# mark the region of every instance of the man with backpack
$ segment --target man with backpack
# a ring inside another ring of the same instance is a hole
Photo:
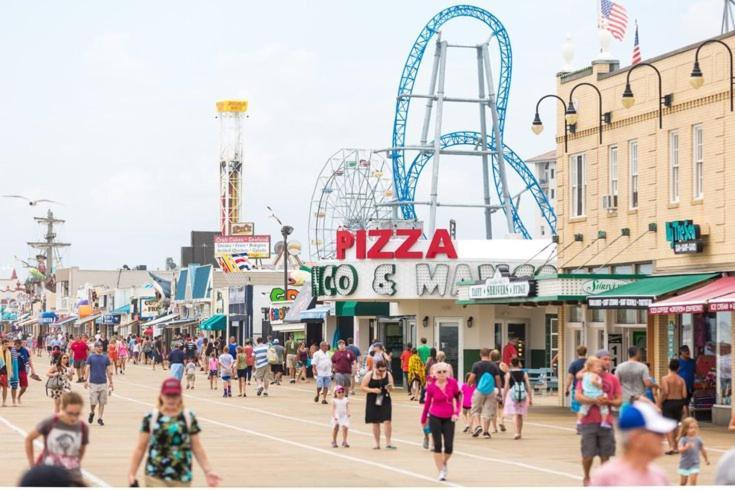
[[[279,339],[274,339],[268,350],[268,359],[274,378],[275,385],[280,385],[284,371],[284,366],[285,351],[284,347],[280,344]]]
[[[481,360],[474,363],[467,383],[476,388],[473,394],[471,411],[472,419],[472,424],[475,428],[472,434],[476,439],[481,433],[486,440],[492,438],[489,431],[491,420],[495,425],[497,408],[497,389],[501,386],[500,382],[501,372],[496,363],[492,362],[490,358],[491,350],[483,347],[480,352]]]

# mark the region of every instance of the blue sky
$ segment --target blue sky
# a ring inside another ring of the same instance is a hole
[[[137,263],[160,268],[168,255],[179,261],[179,247],[187,243],[190,230],[217,229],[218,124],[214,117],[215,100],[242,96],[250,100],[250,117],[245,124],[245,216],[256,223],[256,232],[277,234],[278,226],[267,218],[265,206],[270,204],[281,218],[296,226],[295,236],[307,247],[308,204],[319,170],[331,154],[344,147],[379,148],[389,146],[398,79],[409,49],[421,28],[434,14],[452,3],[430,0],[215,2],[173,1],[68,1],[4,1],[0,7],[0,193],[55,199],[66,204],[55,211],[68,220],[59,237],[73,243],[64,264],[108,269]],[[500,19],[510,34],[514,61],[505,142],[524,158],[553,149],[553,127],[537,137],[528,130],[537,98],[555,89],[555,74],[562,68],[561,45],[569,32],[575,45],[574,67],[585,67],[597,55],[596,0],[518,1],[475,1]],[[644,59],[720,33],[721,0],[629,0],[621,2],[638,21]],[[40,214],[19,201],[1,200],[0,277],[16,265],[12,256],[27,257],[31,250],[24,243],[41,235],[31,216]],[[440,171],[440,198],[480,202],[479,164],[462,159],[446,161]],[[447,93],[471,96],[476,95],[475,61],[458,55],[448,65]],[[449,41],[478,43],[488,34],[476,21],[459,19],[447,25],[444,34]],[[482,238],[481,211],[439,213],[440,224],[456,216],[460,238]],[[477,129],[476,108],[469,113],[447,111],[445,129]],[[613,43],[612,53],[626,65],[631,55],[633,33],[630,27],[625,41]],[[425,59],[415,92],[425,92],[431,51]],[[411,112],[409,135],[417,133],[421,113]],[[428,172],[419,187],[419,198],[428,199]],[[550,122],[554,108],[550,103],[541,115]]]

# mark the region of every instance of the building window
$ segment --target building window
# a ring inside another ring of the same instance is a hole
[[[671,203],[678,203],[680,198],[679,189],[679,136],[678,131],[671,131],[669,134],[669,178],[670,184],[669,195]]]
[[[637,140],[631,140],[629,143],[629,153],[630,197],[630,209],[638,209],[638,191],[639,187],[638,162],[638,145]]]
[[[618,146],[609,146],[609,194],[612,196],[618,196]]]
[[[632,265],[617,265],[613,266],[613,274],[634,274],[634,266]]]
[[[593,323],[605,323],[606,321],[606,310],[598,309],[592,309],[591,312],[591,318],[590,322]]]
[[[697,124],[692,127],[693,168],[694,199],[699,199],[703,198],[703,181],[704,177],[703,172],[703,129],[702,124]]]
[[[651,275],[653,272],[653,264],[651,263],[644,263],[640,264],[636,264],[636,272],[637,274],[646,275]]]
[[[552,166],[552,168],[550,168],[550,178],[553,179],[555,178],[555,170]]]
[[[586,182],[585,159],[584,154],[575,155],[570,158],[570,191],[571,217],[580,217],[585,215],[586,201]]]
[[[582,308],[581,306],[569,306],[569,323],[580,323],[583,321]]]

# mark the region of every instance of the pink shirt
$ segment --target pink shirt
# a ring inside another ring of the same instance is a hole
[[[622,394],[621,384],[616,376],[608,372],[605,372],[600,375],[602,380],[602,391],[606,394],[608,399],[612,400],[615,399]],[[596,405],[592,405],[589,409],[588,414],[580,420],[580,423],[584,425],[589,424],[598,424],[602,423],[602,418],[599,407]],[[611,409],[607,421],[611,425],[615,424]]]
[[[461,387],[463,399],[462,397],[462,404],[463,408],[471,409],[472,405],[472,399],[475,388],[476,387],[463,383]]]
[[[641,472],[632,467],[626,462],[620,458],[614,458],[602,466],[592,474],[590,486],[665,486],[670,485],[669,479],[663,471],[654,464],[650,464],[645,471]]]
[[[426,391],[425,402],[421,418],[422,425],[425,424],[429,414],[439,418],[449,419],[454,415],[459,415],[461,408],[461,392],[457,382],[454,378],[448,377],[443,391],[436,382],[427,386]]]

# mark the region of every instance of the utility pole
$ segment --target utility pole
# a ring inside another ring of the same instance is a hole
[[[46,235],[42,238],[46,241],[36,242],[27,242],[29,246],[46,252],[47,268],[47,278],[54,272],[54,254],[55,250],[63,247],[67,247],[71,245],[70,243],[55,242],[56,236],[54,229],[55,224],[65,223],[65,220],[55,218],[52,211],[48,209],[46,217],[34,217],[35,221],[41,224],[46,224],[47,228]]]

